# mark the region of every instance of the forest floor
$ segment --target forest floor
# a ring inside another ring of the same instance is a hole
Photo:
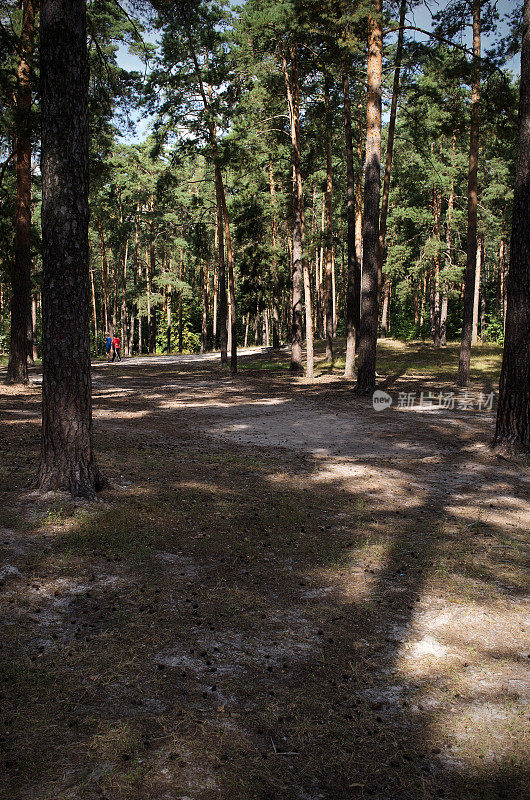
[[[378,412],[341,377],[340,361],[333,370],[319,360],[315,384],[289,375],[287,355],[252,354],[241,360],[239,376],[232,378],[215,362],[164,360],[94,366],[95,442],[99,463],[112,484],[94,505],[58,493],[39,497],[29,488],[39,456],[40,387],[0,388],[0,602],[2,617],[0,692],[0,799],[5,800],[396,800],[508,800],[524,796],[528,778],[528,701],[530,697],[526,546],[530,522],[529,463],[501,459],[489,450],[495,417],[485,398],[496,389],[501,354],[495,346],[474,349],[472,387],[453,409],[430,407],[426,396],[455,391],[456,345],[437,352],[426,344],[380,343],[379,384],[393,399],[392,407]]]

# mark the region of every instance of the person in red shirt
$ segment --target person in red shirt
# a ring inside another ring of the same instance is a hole
[[[119,338],[115,335],[112,341],[113,349],[113,355],[112,360],[114,361],[117,356],[118,361],[121,361],[120,350],[121,343]]]

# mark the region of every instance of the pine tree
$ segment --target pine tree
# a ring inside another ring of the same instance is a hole
[[[42,0],[40,20],[40,47],[42,138],[41,164],[43,187],[42,224],[43,232],[43,411],[41,457],[37,481],[40,491],[66,490],[75,495],[93,498],[104,482],[95,462],[92,441],[92,425],[89,322],[90,308],[88,236],[89,211],[88,206],[88,73],[86,39],[86,0],[71,0],[67,7],[61,0]]]
[[[530,223],[530,0],[525,0],[523,14],[523,36],[522,41],[519,119],[518,125],[519,131],[516,161],[516,175],[514,195],[510,263],[508,275],[505,339],[498,400],[497,419],[494,444],[497,448],[530,453]]]

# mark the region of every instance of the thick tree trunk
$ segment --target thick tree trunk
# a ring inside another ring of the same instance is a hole
[[[380,167],[381,139],[381,95],[382,73],[382,0],[374,0],[374,12],[370,19],[370,29],[368,65],[367,129],[364,198],[362,289],[357,391],[370,395],[375,390],[376,374],[376,355],[378,316],[379,231]]]
[[[517,152],[509,271],[507,279],[507,310],[503,358],[499,388],[496,429],[494,441],[495,446],[509,451],[530,453],[530,223],[530,0],[525,0],[523,15],[523,38],[522,45],[518,145]]]
[[[324,302],[326,323],[325,327],[326,343],[326,362],[333,363],[333,279],[332,275],[333,269],[333,242],[332,219],[332,123],[329,98],[329,78],[325,76],[324,85],[324,93],[326,113],[326,183],[325,206],[325,271]]]
[[[34,36],[35,0],[23,0],[22,9],[22,25],[20,58],[18,70],[18,84],[16,98],[16,216],[14,263],[12,269],[12,287],[10,333],[10,350],[7,374],[7,383],[16,384],[25,384],[29,381],[27,366],[28,356],[33,354],[32,337],[28,336],[31,318],[31,124],[30,120],[32,95],[31,76]]]
[[[463,387],[469,385],[471,351],[473,327],[473,316],[475,285],[475,275],[477,251],[478,170],[480,109],[480,67],[481,45],[481,0],[473,0],[473,65],[470,136],[468,183],[468,215],[467,238],[467,257],[465,277],[463,320],[458,373],[458,385]]]
[[[346,163],[347,202],[347,278],[345,326],[346,324],[346,359],[344,377],[351,380],[354,376],[354,368],[357,330],[356,323],[359,317],[360,291],[360,264],[357,257],[356,240],[356,219],[355,180],[353,154],[353,144],[351,118],[351,102],[347,70],[343,64],[342,76],[344,107],[344,120]]]
[[[43,382],[41,460],[37,479],[40,491],[66,490],[77,496],[93,498],[104,482],[95,462],[92,443],[91,377],[90,372],[90,303],[88,226],[89,218],[88,195],[88,71],[86,41],[86,0],[72,0],[67,4],[59,0],[43,0],[41,4],[40,27],[41,112],[42,126],[42,192],[43,274],[42,291],[43,313]]]

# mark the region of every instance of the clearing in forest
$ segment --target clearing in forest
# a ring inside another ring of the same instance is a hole
[[[378,413],[328,366],[314,385],[289,375],[287,356],[252,355],[241,361],[240,375],[230,379],[216,362],[164,360],[94,366],[94,415],[97,459],[113,485],[92,506],[58,494],[40,497],[27,488],[37,467],[41,388],[0,389],[1,606],[3,614],[0,735],[2,779],[0,797],[11,800],[186,800],[341,800],[346,798],[483,800],[522,796],[528,769],[528,608],[525,598],[525,537],[530,527],[528,472],[523,463],[503,460],[489,451],[494,419],[486,399],[495,389],[499,365],[498,347],[477,348],[469,403],[438,408],[426,398],[455,391],[456,346],[435,353],[429,346],[381,343],[379,387],[392,396],[392,406]]]

